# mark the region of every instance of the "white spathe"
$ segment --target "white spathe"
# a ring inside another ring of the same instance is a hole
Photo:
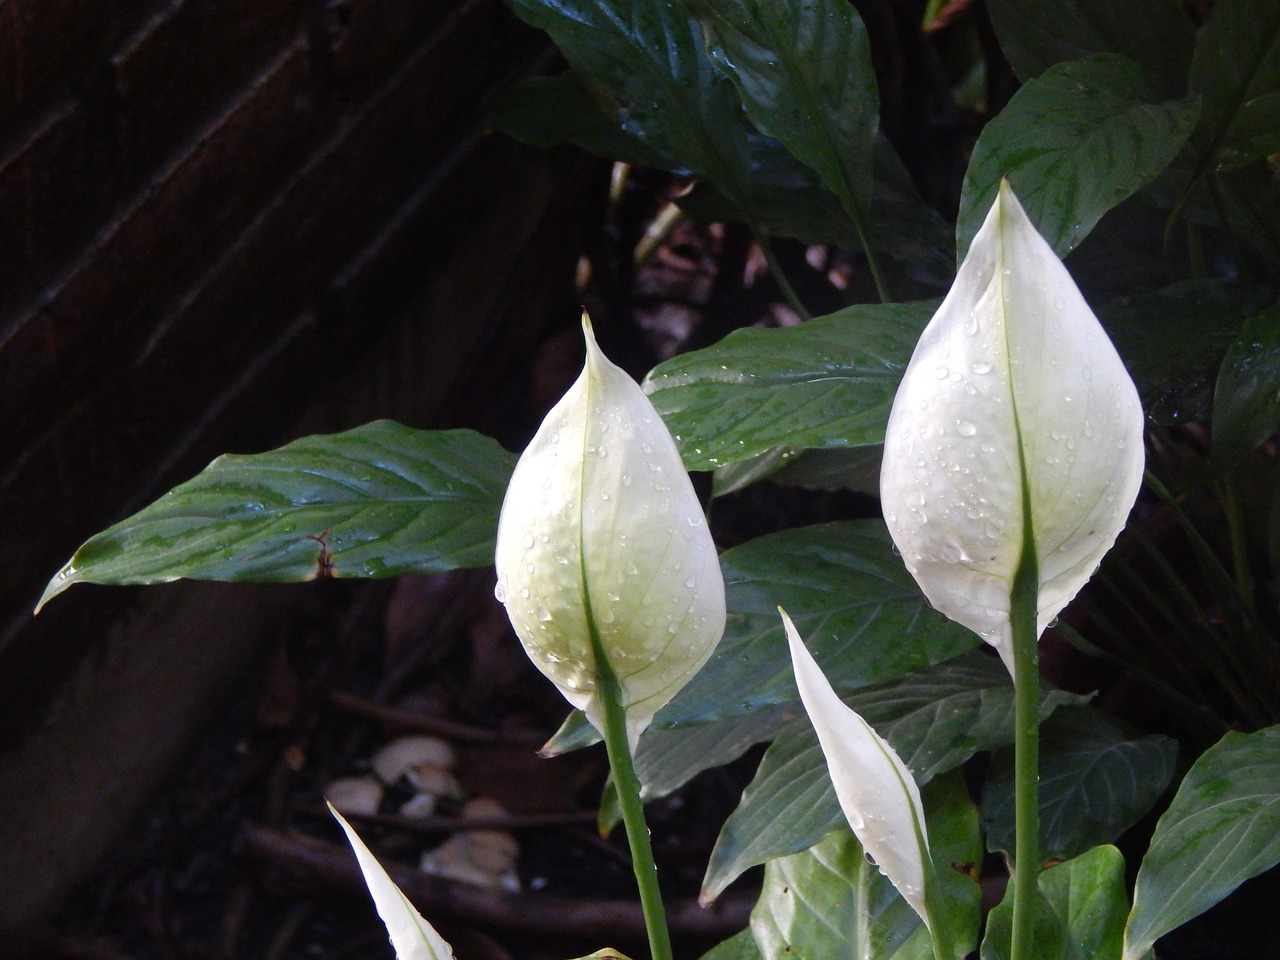
[[[548,414],[517,464],[502,506],[496,544],[497,594],[531,660],[599,730],[603,727],[590,625],[596,629],[610,666],[620,682],[632,745],[654,716],[709,658],[725,627],[725,594],[718,556],[703,512],[670,433],[639,385],[600,352],[584,315],[587,356],[583,373]]]
[[[354,852],[378,913],[385,925],[398,960],[453,960],[454,955],[451,947],[417,911],[341,814],[329,803],[329,809],[344,831]]]
[[[866,853],[928,926],[925,891],[928,842],[920,791],[913,777],[894,749],[858,713],[841,701],[801,639],[790,617],[779,607],[789,645],[797,687],[820,744],[841,809]]]
[[[1088,580],[1121,531],[1138,492],[1143,471],[1143,417],[1137,391],[1112,344],[1059,259],[1030,222],[1006,181],[972,244],[949,293],[922,334],[898,390],[888,422],[881,478],[882,509],[895,544],[929,601],[944,614],[978,633],[996,648],[1012,674],[1010,591],[1023,546],[1025,485],[1039,576],[1038,629],[1040,633]]]

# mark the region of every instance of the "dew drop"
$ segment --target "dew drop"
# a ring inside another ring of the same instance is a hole
[[[966,420],[956,420],[956,429],[959,434],[964,437],[971,437],[975,435],[977,431],[976,425],[970,421]]]
[[[529,549],[534,546],[535,540],[532,533],[526,533],[522,541],[525,548]]]
[[[935,373],[936,378],[940,380],[947,379],[950,375],[950,369],[944,365],[936,368]]]

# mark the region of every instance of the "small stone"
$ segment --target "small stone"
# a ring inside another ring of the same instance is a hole
[[[428,764],[451,770],[456,764],[456,755],[451,745],[442,739],[425,735],[400,738],[387,744],[374,754],[371,760],[372,769],[385,784],[392,784],[413,767]]]
[[[384,789],[382,785],[371,777],[344,777],[330,781],[324,791],[327,798],[340,813],[355,815],[372,815],[377,813],[383,797]]]

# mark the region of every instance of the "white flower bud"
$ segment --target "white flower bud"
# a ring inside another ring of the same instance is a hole
[[[930,858],[922,801],[918,785],[896,751],[858,714],[839,698],[801,639],[790,617],[779,607],[788,640],[796,682],[804,707],[816,732],[841,809],[868,856],[928,926],[926,906],[926,858]]]
[[[1039,572],[1038,627],[1041,632],[1085,584],[1122,529],[1139,488],[1143,470],[1143,417],[1137,392],[1114,347],[1057,256],[1037,232],[1005,181],[943,304],[924,331],[907,368],[889,418],[881,477],[882,508],[890,531],[906,565],[933,606],[994,644],[1012,673],[1010,592],[1022,552],[1027,519]]]
[[[584,315],[587,358],[583,373],[547,416],[517,464],[502,507],[496,545],[497,594],[533,663],[600,729],[603,721],[598,696],[600,673],[593,652],[593,629],[621,688],[632,745],[654,716],[707,660],[723,632],[725,621],[724,585],[718,557],[700,505],[669,431],[637,383],[601,353]]]

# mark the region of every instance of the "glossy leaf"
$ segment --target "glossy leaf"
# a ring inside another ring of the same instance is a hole
[[[1072,858],[1097,845],[1113,841],[1148,812],[1164,792],[1172,778],[1177,754],[1176,741],[1161,735],[1130,737],[1096,710],[1080,709],[1056,712],[1042,727],[1040,773],[1041,849],[1046,858]],[[990,850],[1012,851],[1014,844],[1013,751],[1004,751],[998,754],[987,779],[982,805]]]
[[[386,926],[391,943],[399,960],[453,960],[452,948],[417,911],[392,880],[350,825],[332,805],[328,803],[328,808],[342,828],[354,852],[378,913]]]
[[[895,398],[888,425],[881,474],[881,502],[887,524],[905,564],[935,607],[980,635],[999,652],[1012,673],[1010,595],[1027,551],[1034,551],[1038,632],[1075,596],[1119,535],[1137,494],[1143,470],[1143,417],[1136,390],[1116,351],[1064,266],[1036,231],[1006,182],[959,270],[955,284],[921,336]]]
[[[700,772],[732,762],[753,746],[771,739],[788,720],[796,717],[799,705],[789,703],[770,708],[764,708],[710,723],[671,728],[651,727],[641,738],[635,757],[635,764],[645,800],[663,796],[681,787]]]
[[[738,217],[757,224],[751,209],[749,181],[750,156],[747,124],[737,92],[712,64],[705,48],[701,27],[681,3],[633,3],[626,0],[563,0],[554,4],[533,0],[511,0],[509,5],[518,16],[551,36],[582,82],[588,85],[595,104],[613,104],[615,123],[626,137],[639,141],[645,151],[665,159],[664,167],[710,180],[734,204]],[[557,107],[556,122],[564,124],[565,111]],[[593,135],[601,132],[592,122]]]
[[[802,448],[847,447],[881,443],[892,400],[913,345],[936,303],[929,301],[905,304],[855,306],[787,329],[739,329],[712,347],[678,356],[655,367],[643,385],[674,434],[688,469],[710,469],[756,457],[778,447]]]
[[[1209,420],[1215,380],[1228,349],[1239,338],[1246,321],[1273,300],[1274,293],[1251,285],[1210,280],[1192,280],[1108,303],[1098,312],[1124,358],[1137,385],[1144,408],[1156,424]],[[1185,349],[1187,343],[1196,343],[1196,350]]]
[[[469,431],[423,432],[388,421],[379,421],[343,433],[303,438],[267,454],[219,456],[210,466],[151,505],[87,541],[46,588],[41,605],[75,583],[142,584],[185,579],[287,582],[332,577],[383,577],[489,565],[501,497],[516,458],[491,439]]]
[[[655,719],[658,727],[707,722],[798,699],[776,606],[785,605],[838,690],[848,690],[904,674],[950,658],[975,646],[978,639],[930,609],[892,551],[882,524],[876,521],[851,521],[794,529],[762,537],[721,554],[729,611],[724,639],[703,669]]]
[[[637,383],[601,353],[584,315],[587,356],[582,374],[549,412],[517,462],[503,501],[495,545],[496,593],[533,664],[603,733],[600,689],[609,673],[617,681],[632,746],[654,715],[702,666],[719,640],[725,625],[725,595],[720,563],[700,504],[668,431]]]
[[[763,957],[773,960],[819,960],[839,956],[869,957],[879,960],[923,960],[934,956],[927,933],[920,920],[867,858],[858,840],[846,830],[838,830],[804,852],[772,861],[766,866],[763,892],[752,914],[751,929]],[[933,857],[941,865],[974,863],[979,850],[976,820],[959,779],[926,790],[925,799],[935,839]],[[963,874],[944,865],[942,887],[959,956],[966,952],[976,937],[979,893],[975,883]]]
[[[1013,690],[1007,674],[995,658],[974,652],[925,670],[859,690],[842,698],[870,722],[890,742],[922,786],[979,752],[1012,742]],[[808,724],[798,722],[787,725],[768,749],[737,810],[728,819],[713,851],[704,883],[705,894],[715,896],[748,867],[806,848],[840,823],[841,815],[814,733]],[[1042,692],[1041,716],[1047,716],[1060,705],[1082,702],[1082,698],[1046,687]]]
[[[825,185],[837,196],[849,217],[862,224],[871,201],[873,186],[872,151],[879,119],[879,99],[866,29],[854,8],[841,0],[689,0],[690,7],[702,20],[708,32],[713,58],[737,86],[750,119],[759,130],[783,143],[793,155],[817,172]]]
[[[1218,0],[1197,38],[1189,76],[1190,90],[1203,98],[1202,119],[1194,137],[1198,148],[1213,169],[1231,169],[1268,156],[1280,149],[1280,5],[1270,0]]]
[[[1129,0],[1120,4],[1109,0],[989,0],[988,7],[1001,48],[1021,80],[1028,81],[1056,64],[1099,53],[1119,53],[1142,65],[1146,79],[1164,97],[1179,97],[1185,92],[1195,33],[1191,20],[1167,0]]]
[[[1073,250],[1105,213],[1157,177],[1174,158],[1194,129],[1198,108],[1194,98],[1161,102],[1146,84],[1137,65],[1122,56],[1104,54],[1058,64],[1023,85],[1004,109],[985,126],[973,150],[965,178],[957,227],[958,254],[962,257],[995,198],[1002,177],[1008,178],[1035,227],[1060,257]]]
[[[1211,467],[1219,471],[1229,469],[1250,455],[1280,427],[1280,307],[1274,307],[1248,321],[1241,336],[1227,351],[1215,385],[1212,420],[1212,448]]]
[[[950,229],[936,211],[924,204],[907,170],[884,135],[877,136],[872,154],[875,186],[867,216],[866,231],[872,247],[896,259],[898,268],[913,281],[937,289],[945,288],[954,274],[954,252]],[[862,241],[836,195],[824,186],[816,172],[802,164],[774,139],[760,135],[749,138],[751,153],[751,203],[753,211],[770,233],[796,237],[806,243],[829,243],[851,250],[862,249]],[[678,202],[703,221],[741,218],[733,204],[705,186],[698,186]]]
[[[1039,897],[1037,907],[1036,930],[1032,956],[1051,960],[1119,960],[1124,923],[1128,908],[1123,857],[1114,846],[1102,845],[1044,871],[1038,875]],[[981,954],[982,960],[1008,960],[1009,949],[1012,914],[1011,899],[1007,896],[990,914]]]
[[[1124,958],[1136,960],[1160,937],[1211,907],[1243,882],[1280,863],[1280,725],[1252,733],[1230,732],[1191,766],[1170,806],[1159,821],[1138,875],[1133,906],[1126,928]]]

